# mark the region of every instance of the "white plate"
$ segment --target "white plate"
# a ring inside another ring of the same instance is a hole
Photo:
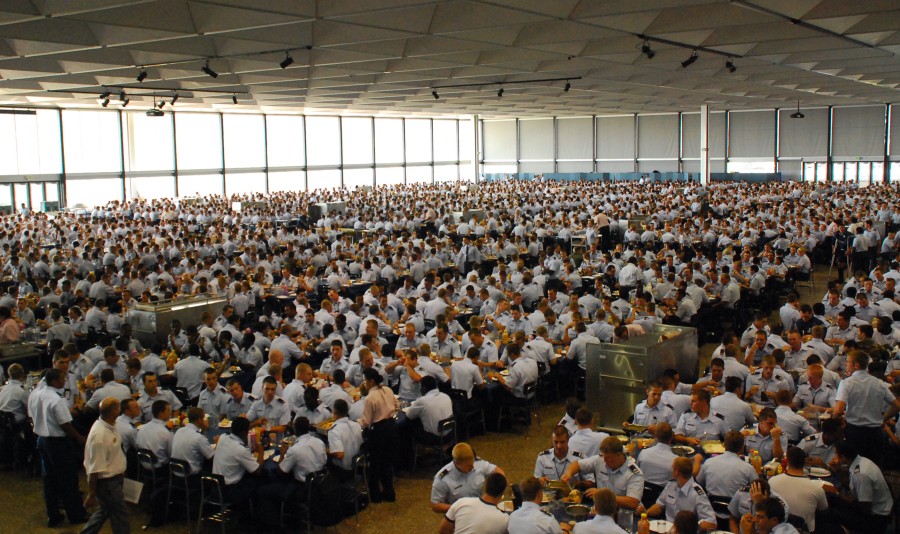
[[[809,468],[809,476],[816,478],[827,478],[831,476],[831,472],[827,469],[818,467]]]
[[[497,504],[497,508],[501,511],[507,513],[512,513],[514,510],[514,505],[513,501],[508,500],[504,500]]]
[[[219,428],[231,428],[232,424],[232,421],[227,419],[219,422]]]
[[[673,523],[663,520],[654,520],[650,522],[650,531],[662,534],[668,533],[673,527]]]

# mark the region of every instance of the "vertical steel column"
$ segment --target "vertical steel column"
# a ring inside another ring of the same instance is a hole
[[[222,112],[218,113],[220,125],[220,140],[221,154],[222,186],[223,196],[227,197],[226,174],[225,148],[224,141],[224,120]]]
[[[833,160],[833,106],[828,106],[827,121],[827,145],[826,168],[826,174],[825,181],[829,182],[833,182],[833,169],[832,171]],[[846,182],[846,177],[844,173],[844,179]],[[818,176],[816,178],[818,182]]]
[[[171,115],[173,134],[172,138],[173,148],[173,154],[174,162],[173,160],[174,169],[173,173],[174,185],[174,196],[179,198],[179,173],[178,160],[177,137],[177,130],[175,116],[175,111],[173,110],[170,115]]]
[[[63,120],[61,110],[57,110],[58,118],[60,141],[61,169],[61,183],[58,185],[60,198],[59,197],[60,207],[67,206],[67,187],[66,183],[67,179],[65,152],[65,145],[63,129]],[[10,185],[12,203],[13,211],[15,208],[14,187]]]
[[[117,110],[120,141],[120,171],[121,181],[122,201],[124,202],[127,197],[125,179],[125,138],[123,128],[123,114],[122,110]],[[29,206],[30,204],[30,186],[29,188]]]

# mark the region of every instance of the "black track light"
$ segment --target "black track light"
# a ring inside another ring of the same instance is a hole
[[[122,102],[122,106],[123,108],[127,107],[131,100],[126,97]]]
[[[110,101],[108,97],[102,100],[101,106],[105,108],[109,105]]]
[[[148,74],[147,73],[146,69],[141,69],[137,77],[136,78],[137,82],[142,82],[146,79]]]
[[[433,89],[431,93],[434,99],[437,100],[439,99],[439,95],[435,88]]]
[[[797,111],[789,116],[791,117],[789,118],[796,119],[801,119],[805,118],[805,116],[800,110],[800,102],[798,99],[797,106]]]
[[[285,53],[285,57],[279,64],[279,65],[281,69],[285,69],[289,66],[294,63],[294,59],[289,55],[287,51]]]
[[[725,60],[725,67],[730,73],[734,73],[737,69],[737,68],[732,61],[730,57]]]
[[[693,64],[693,63],[697,61],[698,57],[697,51],[695,50],[694,50],[689,58],[681,62],[682,68],[686,68]]]
[[[160,110],[161,109],[166,105],[166,102],[164,100],[160,100],[160,101],[157,106]]]
[[[125,92],[123,91],[121,91],[119,95],[119,100],[121,101],[125,101],[127,97]]]
[[[653,59],[655,55],[655,51],[652,50],[649,44],[649,41],[644,41],[641,47],[641,53],[647,56],[648,59]]]
[[[108,90],[103,90],[105,91],[101,94],[99,98],[108,100],[111,95],[111,92]]]
[[[237,105],[238,101],[236,95],[232,95],[232,101],[234,105]]]
[[[565,85],[564,88],[564,92],[567,93],[568,93],[571,88],[571,83],[567,80]]]
[[[207,60],[205,64],[202,68],[201,71],[209,76],[213,78],[217,78],[218,77],[218,73],[211,69],[209,65],[209,60]]]
[[[497,94],[498,98],[502,98],[502,97],[504,93],[504,88],[502,87],[498,90]]]
[[[177,101],[179,97],[180,96],[176,93],[173,97],[170,102],[170,105],[174,106]]]

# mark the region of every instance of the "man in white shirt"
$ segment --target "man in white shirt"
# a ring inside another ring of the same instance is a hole
[[[121,444],[121,438],[116,429],[115,422],[120,412],[120,402],[114,398],[106,398],[99,404],[100,417],[91,428],[86,441],[84,465],[88,476],[88,493],[85,500],[86,506],[99,502],[100,507],[90,518],[80,533],[94,534],[99,532],[108,517],[110,521],[113,534],[128,534],[130,530],[127,508],[125,504],[123,488],[126,459]]]
[[[801,517],[806,523],[808,532],[814,532],[816,528],[816,514],[827,510],[828,504],[822,484],[818,481],[812,480],[806,476],[805,471],[807,454],[798,447],[790,447],[787,451],[787,471],[768,480],[771,490],[779,495],[787,505],[792,515]]]
[[[481,498],[469,497],[460,499],[453,504],[442,519],[439,529],[439,534],[506,534],[509,516],[497,508],[507,484],[505,476],[499,473],[494,473],[486,477]]]

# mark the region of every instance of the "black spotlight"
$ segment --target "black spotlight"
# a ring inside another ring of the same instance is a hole
[[[105,108],[108,106],[110,101],[108,97],[102,101],[101,106]]]
[[[125,92],[123,91],[121,91],[119,95],[119,100],[121,101],[125,101],[127,97]]]
[[[641,47],[641,53],[647,56],[648,59],[653,59],[655,55],[655,51],[652,50],[649,44],[649,41],[644,41],[644,42]]]
[[[694,50],[689,58],[681,62],[682,68],[686,68],[693,64],[693,63],[697,61],[698,57],[697,51],[695,50]]]
[[[209,61],[207,60],[205,64],[202,68],[201,71],[209,76],[213,78],[217,78],[218,77],[218,73],[211,69],[209,65]]]
[[[289,66],[294,63],[294,59],[287,53],[289,52],[285,52],[285,57],[279,64],[279,65],[281,69],[285,69]]]
[[[730,58],[729,58],[725,60],[725,67],[730,73],[734,73],[737,69],[737,68],[731,60]]]
[[[564,88],[564,92],[567,93],[568,93],[571,88],[571,83],[567,80],[565,85]]]
[[[147,73],[146,69],[141,69],[141,70],[136,78],[137,82],[142,82],[146,79],[148,74]]]
[[[111,93],[109,90],[105,90],[100,96],[99,98],[102,99],[106,99],[108,100],[111,95]]]
[[[437,100],[439,99],[439,95],[435,88],[433,89],[431,94],[435,100]]]
[[[232,101],[234,105],[237,105],[238,101],[236,95],[232,95]]]
[[[166,102],[164,100],[160,100],[160,101],[157,106],[160,110],[161,109],[166,105]]]
[[[498,91],[497,94],[498,98],[502,98],[502,97],[504,93],[504,88],[501,87]]]
[[[179,97],[180,96],[176,93],[173,97],[170,102],[170,105],[174,106],[177,101]]]
[[[122,107],[124,108],[128,106],[131,100],[126,97],[122,102]]]
[[[797,111],[789,116],[791,117],[789,118],[796,119],[801,119],[805,118],[805,116],[800,110],[800,102],[798,99],[797,107]]]

